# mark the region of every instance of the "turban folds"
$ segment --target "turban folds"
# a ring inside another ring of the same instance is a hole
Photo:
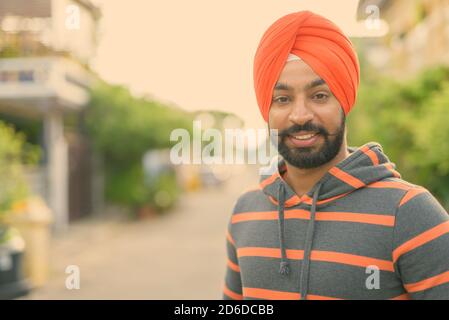
[[[329,20],[321,16],[308,11],[299,11],[282,17],[273,23],[263,35],[255,54],[253,70],[255,93],[260,110],[264,120],[268,122],[268,115],[272,100],[273,89],[290,54],[298,56],[314,70],[327,84],[334,95],[340,103],[345,114],[349,113],[355,102],[359,83],[359,76],[360,70],[357,55],[349,38],[343,34],[339,27]]]

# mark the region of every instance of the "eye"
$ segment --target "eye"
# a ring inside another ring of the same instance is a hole
[[[321,101],[325,101],[329,96],[327,94],[323,93],[317,93],[319,94],[315,94],[313,97],[313,100]]]
[[[281,104],[285,104],[289,102],[289,98],[285,96],[281,96],[276,98],[275,99],[274,97],[273,102]]]

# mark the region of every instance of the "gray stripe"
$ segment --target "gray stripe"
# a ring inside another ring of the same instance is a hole
[[[302,261],[298,260],[289,260],[290,272],[288,275],[282,275],[278,273],[280,259],[267,257],[241,257],[239,261],[241,267],[246,271],[242,276],[242,283],[243,287],[260,288],[271,290],[294,292],[299,293],[299,274]]]
[[[449,220],[449,216],[437,201],[436,201],[430,193],[423,193],[414,197],[399,208],[396,218],[395,235],[395,239],[394,248],[396,248],[407,241],[438,225],[443,222]]]
[[[413,299],[423,299],[444,300],[449,300],[449,283],[445,283],[437,286],[430,289],[413,293],[410,294]]]
[[[366,286],[366,281],[371,274],[366,273],[366,268],[346,265],[339,265],[334,263],[326,262],[312,261],[310,272],[310,289],[309,294],[314,294],[345,299],[389,299],[401,295],[404,291],[401,281],[396,277],[394,273],[380,270],[379,272],[380,278],[379,283],[380,289],[373,289],[369,290]]]
[[[449,242],[449,234],[445,234],[401,256],[397,262],[398,268],[399,271],[406,284],[418,282],[428,278],[432,277],[449,270],[449,246],[447,245]]]

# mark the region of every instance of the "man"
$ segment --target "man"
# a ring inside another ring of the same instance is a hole
[[[307,10],[286,15],[275,22],[263,35],[255,56],[254,67],[254,83],[259,108],[270,129],[278,129],[278,148],[281,156],[272,175],[262,176],[259,188],[245,193],[237,201],[227,229],[227,243],[228,261],[224,290],[224,299],[449,299],[449,215],[426,189],[404,181],[378,143],[369,143],[359,148],[347,147],[345,128],[346,116],[354,105],[359,81],[359,66],[357,56],[350,41],[334,23]]]

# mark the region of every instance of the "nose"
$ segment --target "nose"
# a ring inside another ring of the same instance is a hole
[[[308,122],[312,120],[314,116],[308,105],[306,103],[304,97],[298,97],[295,101],[295,103],[292,107],[291,111],[288,118],[292,122],[296,124],[303,125]]]

